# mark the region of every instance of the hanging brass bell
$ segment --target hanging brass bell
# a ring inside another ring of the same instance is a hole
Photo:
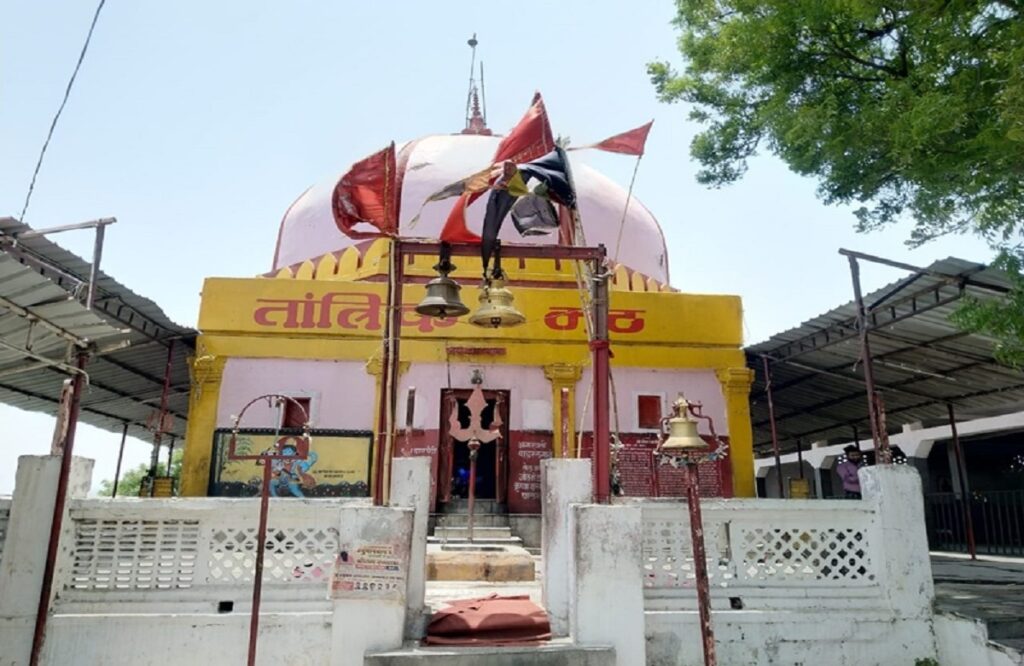
[[[479,296],[480,307],[471,315],[469,320],[471,324],[482,327],[491,328],[514,326],[525,323],[526,319],[524,314],[513,306],[514,297],[502,278],[492,278],[482,289]]]
[[[445,274],[441,274],[427,283],[425,297],[415,308],[417,313],[426,316],[444,319],[448,317],[459,317],[469,313],[469,308],[461,301],[459,293],[461,288],[459,284]]]
[[[708,443],[698,434],[697,421],[690,416],[689,403],[680,396],[673,405],[674,416],[668,420],[669,428],[669,434],[666,440],[661,444],[661,452],[670,455],[674,453],[679,454],[687,452],[705,450],[709,448]]]

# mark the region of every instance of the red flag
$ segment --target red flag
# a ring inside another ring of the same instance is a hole
[[[396,157],[395,146],[392,142],[387,148],[354,164],[348,172],[342,176],[335,187],[332,198],[332,208],[336,225],[344,233],[355,240],[397,235],[398,227],[399,199],[396,184]],[[359,223],[367,223],[380,231],[358,231],[353,228]]]
[[[497,163],[507,160],[517,164],[538,158],[554,149],[554,140],[543,100],[539,92],[535,94],[529,109],[516,126],[500,143],[491,163]]]
[[[465,193],[461,195],[452,209],[440,234],[440,239],[447,242],[482,243],[482,238],[469,230],[466,224],[465,211],[470,202],[477,197],[480,193]]]
[[[502,139],[492,160],[493,165],[507,160],[516,163],[527,162],[544,155],[554,149],[554,140],[542,97],[538,91],[534,96],[531,106],[510,133]],[[483,192],[462,195],[451,211],[439,239],[450,242],[462,242],[481,243],[481,238],[466,227],[465,208],[474,202]]]
[[[620,134],[608,138],[598,143],[569,149],[578,150],[592,148],[618,153],[639,156],[643,156],[646,140],[654,121],[652,120],[647,124]]]

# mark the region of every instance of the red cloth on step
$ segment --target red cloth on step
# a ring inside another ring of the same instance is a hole
[[[485,598],[451,601],[448,606],[435,613],[428,626],[424,645],[436,645],[493,646],[535,644],[549,640],[551,636],[550,624],[545,611],[530,600],[527,595],[511,596],[500,596],[493,594]]]

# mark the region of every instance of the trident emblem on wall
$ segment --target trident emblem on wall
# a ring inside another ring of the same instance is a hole
[[[480,384],[476,384],[466,403],[470,416],[468,428],[462,428],[458,415],[458,403],[453,404],[449,418],[449,433],[454,439],[470,442],[471,457],[474,457],[481,443],[488,443],[500,438],[502,423],[498,409],[495,410],[492,425],[493,431],[482,428],[482,415],[487,403]],[[476,448],[471,444],[476,441]]]
[[[469,428],[462,428],[458,416],[459,411],[457,402],[453,403],[449,418],[449,435],[458,440],[467,441],[470,455],[470,463],[468,515],[468,540],[472,544],[474,533],[474,515],[476,468],[478,453],[482,443],[487,443],[500,439],[502,422],[500,416],[499,410],[495,409],[491,425],[493,429],[489,430],[482,428],[482,414],[487,405],[480,383],[475,383],[474,388],[466,403],[469,410]]]

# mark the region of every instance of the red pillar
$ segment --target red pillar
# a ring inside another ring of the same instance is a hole
[[[594,450],[593,457],[595,500],[604,504],[610,500],[610,437],[609,414],[610,409],[609,374],[610,352],[608,330],[608,313],[609,309],[608,280],[601,265],[595,266],[592,288],[592,300],[594,328],[594,338],[591,343],[594,387]]]

